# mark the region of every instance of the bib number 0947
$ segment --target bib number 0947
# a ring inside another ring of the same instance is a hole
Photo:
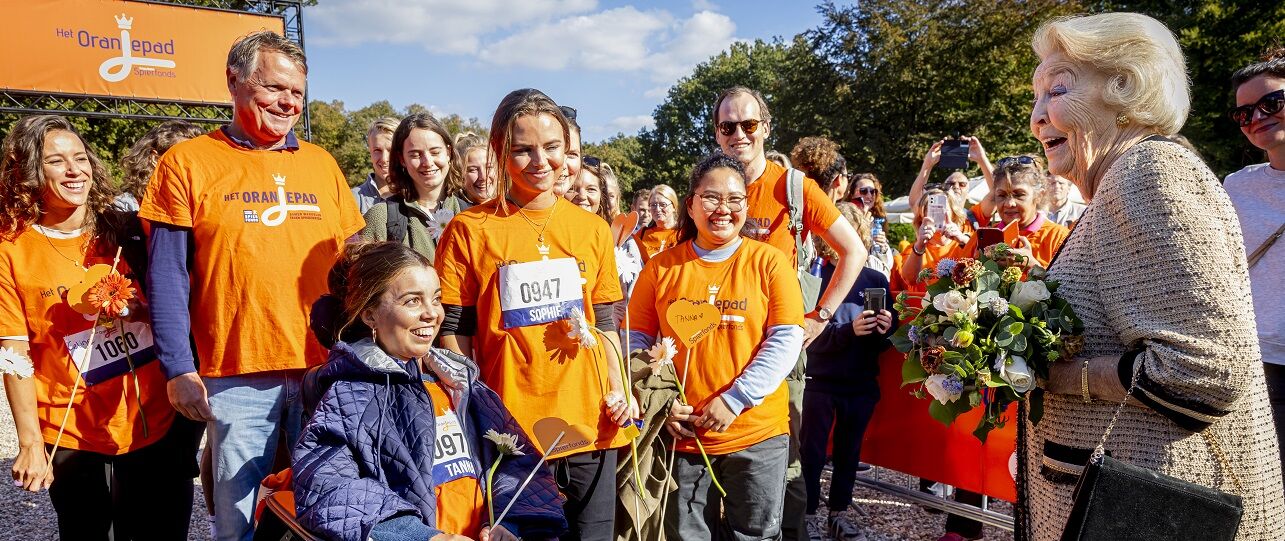
[[[519,283],[519,293],[523,303],[534,303],[549,300],[558,299],[560,295],[560,278],[552,278],[548,279]]]

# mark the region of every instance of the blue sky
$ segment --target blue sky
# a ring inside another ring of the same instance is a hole
[[[620,132],[631,134],[650,121],[651,112],[664,98],[667,88],[698,64],[735,41],[789,37],[821,23],[812,2],[749,0],[676,0],[657,2],[594,0],[322,0],[318,6],[304,9],[305,39],[310,65],[309,82],[311,99],[343,101],[349,111],[385,99],[398,108],[417,102],[439,112],[475,117],[488,125],[494,108],[507,91],[531,86],[543,90],[560,103],[577,108],[586,141],[598,141]]]

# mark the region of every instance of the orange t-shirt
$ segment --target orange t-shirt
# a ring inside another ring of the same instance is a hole
[[[1041,212],[1033,223],[1018,230],[1018,234],[1030,242],[1033,256],[1040,266],[1047,268],[1053,257],[1069,234],[1071,230],[1048,219]],[[974,235],[970,242],[952,257],[977,257],[977,235]],[[1003,226],[998,222],[995,226]]]
[[[201,376],[214,377],[303,368],[324,362],[327,353],[309,332],[309,313],[313,302],[328,290],[326,276],[345,240],[365,226],[345,179],[333,158],[323,148],[301,141],[298,150],[253,150],[238,146],[218,129],[174,146],[159,161],[139,211],[140,218],[192,229],[193,239],[191,318]]]
[[[802,296],[794,266],[779,251],[759,242],[744,238],[736,253],[721,263],[708,262],[697,257],[690,241],[656,256],[641,272],[629,303],[633,329],[650,336],[674,337],[679,351],[673,360],[676,373],[681,376],[686,370],[685,401],[701,411],[707,403],[729,389],[758,352],[769,328],[778,325],[803,325]],[[737,452],[769,438],[789,432],[788,391],[783,383],[759,405],[748,408],[722,433],[697,430],[707,453],[723,455]],[[710,286],[720,286],[714,301],[722,316],[718,328],[692,348],[691,366],[687,367],[687,349],[664,316],[673,302],[708,302]],[[693,439],[681,439],[675,449],[695,454],[698,450]]]
[[[667,229],[657,226],[653,226],[633,235],[640,248],[642,263],[644,264],[657,254],[673,247],[677,244],[679,229]]]
[[[438,463],[441,458],[435,456],[433,473],[437,503],[436,528],[446,533],[462,535],[477,539],[483,524],[483,515],[485,508],[485,501],[481,492],[478,475],[485,475],[475,471],[476,455],[461,453],[453,459],[448,455],[442,465]],[[465,436],[458,419],[465,416],[465,412],[453,411],[453,402],[440,382],[425,381],[424,385],[430,396],[438,422],[437,442],[433,442],[436,455],[455,453],[436,449],[445,442],[444,448],[453,450],[462,449]],[[442,434],[443,415],[448,415],[446,423],[455,422],[456,429],[447,434]],[[470,453],[476,453],[477,449],[469,449]],[[449,414],[454,414],[457,418],[451,419]],[[473,442],[466,442],[470,447]]]
[[[794,261],[796,257],[795,238],[789,227],[789,219],[787,169],[768,160],[765,170],[759,178],[747,186],[747,218],[742,230],[744,236],[773,245]],[[835,204],[813,179],[805,178],[804,187],[803,223],[805,230],[817,235],[823,235],[841,216]]]
[[[935,269],[939,261],[946,258],[957,258],[967,246],[951,241],[944,245],[938,245],[934,240],[925,244],[925,252],[921,269]],[[905,291],[911,295],[921,295],[926,291],[926,287],[936,279],[929,280],[928,283],[920,282],[917,274],[909,275],[905,263],[908,259],[922,257],[913,252],[914,244],[913,242],[900,252],[902,264],[898,269],[905,286]],[[975,246],[977,234],[969,223],[965,222],[961,227],[962,232],[971,237],[969,246]]]
[[[67,258],[79,260],[88,240],[84,236],[67,239],[50,238],[31,228],[11,242],[0,242],[0,339],[28,339],[34,371],[38,417],[45,442],[53,444],[63,420],[78,371],[72,360],[68,344],[87,343],[93,323],[62,301],[67,290],[85,279],[85,270]],[[88,386],[82,378],[60,443],[61,447],[118,456],[158,441],[168,431],[175,413],[166,396],[166,382],[155,356],[149,324],[124,322],[124,329],[100,327],[94,334],[90,370],[85,377],[92,378],[100,361],[118,361],[124,357],[123,346],[130,349],[129,358],[136,362],[136,375],[148,429],[145,437],[132,375],[124,373]],[[112,263],[116,250],[95,246],[83,260],[86,266]],[[117,271],[134,281],[135,296],[142,299],[141,287],[123,258],[117,265]]]
[[[473,355],[480,367],[482,381],[496,391],[527,434],[535,434],[533,427],[538,420],[553,416],[595,432],[593,445],[552,454],[551,459],[591,450],[617,448],[629,441],[604,411],[603,397],[608,387],[607,344],[599,335],[596,348],[583,348],[568,336],[571,328],[565,317],[571,304],[541,303],[547,294],[559,299],[577,292],[562,286],[576,280],[588,325],[594,325],[593,304],[613,303],[622,299],[611,234],[607,222],[560,197],[550,209],[518,211],[516,205],[508,204],[508,215],[502,214],[495,200],[479,204],[457,215],[443,232],[436,256],[436,267],[441,279],[443,304],[477,307],[477,332],[472,338]],[[574,275],[563,279],[520,280],[513,277],[522,269],[540,261],[538,226],[546,224],[544,238],[551,264],[566,263],[559,268]],[[535,303],[517,309],[523,297]],[[511,278],[507,288],[500,281],[505,274]],[[501,298],[502,293],[512,300],[507,308]]]

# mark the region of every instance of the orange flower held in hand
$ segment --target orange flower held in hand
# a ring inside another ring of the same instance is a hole
[[[120,274],[114,272],[105,276],[86,293],[86,300],[102,311],[102,316],[114,319],[122,316],[126,309],[129,301],[135,298],[135,293],[131,281]]]

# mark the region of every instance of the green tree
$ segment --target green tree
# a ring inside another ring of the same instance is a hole
[[[585,143],[583,150],[583,155],[597,157],[611,166],[618,179],[622,194],[628,195],[640,187],[645,175],[645,170],[640,164],[642,152],[642,145],[638,136],[618,134],[600,143]]]
[[[933,141],[956,134],[978,136],[992,157],[1039,150],[1029,132],[1030,78],[1037,61],[1028,44],[1037,25],[1048,18],[1070,12],[1075,6],[1053,0],[1015,2],[900,0],[871,0],[852,5],[822,4],[819,9],[824,21],[820,27],[806,33],[815,53],[833,65],[834,71],[851,86],[839,96],[839,110],[849,112],[838,121],[840,142],[851,163],[850,170],[875,172],[883,181],[887,192],[904,194],[918,169],[924,153]]]
[[[641,131],[639,137],[642,152],[640,164],[646,176],[635,181],[642,187],[664,183],[682,188],[689,170],[700,157],[717,148],[712,126],[712,105],[721,91],[732,86],[741,85],[757,89],[770,99],[778,87],[778,72],[786,67],[786,47],[783,43],[758,40],[753,43],[735,43],[726,51],[697,66],[693,74],[678,81],[669,91],[666,100],[654,110],[655,128]],[[774,136],[767,143],[772,144]]]
[[[1285,34],[1285,2],[1251,2],[1216,0],[1191,0],[1169,1],[1141,0],[1143,1],[1095,2],[1091,7],[1092,11],[1131,11],[1149,14],[1166,24],[1176,35],[1186,57],[1188,70],[1192,85],[1192,108],[1187,122],[1181,133],[1189,138],[1215,172],[1222,177],[1246,165],[1266,161],[1263,153],[1248,143],[1236,125],[1226,118],[1225,111],[1236,104],[1229,77],[1238,69],[1251,63],[1274,42],[1279,44]]]

